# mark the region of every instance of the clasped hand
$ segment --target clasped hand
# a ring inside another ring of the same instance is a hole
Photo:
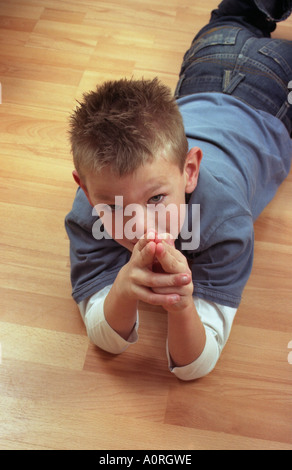
[[[147,235],[140,239],[134,247],[130,261],[122,269],[120,273],[124,280],[123,285],[126,286],[125,293],[129,298],[142,301],[154,305],[160,305],[168,311],[180,311],[188,307],[192,302],[193,287],[192,276],[187,260],[182,253],[175,248],[174,242],[169,234],[164,234],[160,236],[150,231]]]

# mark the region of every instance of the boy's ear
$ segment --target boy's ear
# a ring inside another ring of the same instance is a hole
[[[192,193],[195,189],[197,185],[199,175],[199,171],[201,162],[203,155],[201,149],[196,147],[190,150],[187,156],[184,169],[186,185],[185,190],[186,193]]]
[[[84,192],[91,206],[94,207],[90,199],[90,197],[87,189],[85,185],[82,181],[77,171],[75,170],[73,170],[72,175],[74,179],[78,186],[80,186]]]
[[[72,173],[73,178],[77,184],[77,185],[81,187],[81,180],[79,175],[77,171],[75,169]]]

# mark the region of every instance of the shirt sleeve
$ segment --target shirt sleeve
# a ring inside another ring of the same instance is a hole
[[[112,286],[110,285],[93,295],[88,299],[81,301],[78,306],[86,327],[88,336],[93,343],[102,349],[113,354],[121,354],[132,344],[136,343],[138,340],[138,330],[139,324],[138,311],[137,314],[137,322],[128,339],[129,340],[125,340],[114,330],[113,330],[106,320],[104,313],[104,301]]]
[[[170,371],[178,378],[185,381],[188,381],[197,379],[207,375],[213,370],[217,363],[223,349],[229,337],[237,309],[218,304],[195,297],[194,300],[196,308],[201,320],[204,325],[206,333],[206,342],[205,347],[200,357],[190,364],[182,367],[176,367],[169,354],[168,343],[167,344],[167,354]]]
[[[170,356],[167,342],[167,354],[170,371],[178,378],[185,381],[195,380],[210,373],[214,368],[229,337],[237,309],[203,300],[195,297],[194,300],[196,308],[201,320],[204,325],[206,333],[206,342],[205,347],[200,357],[190,364],[182,367],[176,367]],[[104,302],[106,297],[112,286],[108,286],[96,294],[78,304],[79,309],[87,330],[88,335],[91,341],[103,350],[113,354],[122,354],[130,345],[135,344],[138,340],[139,316],[137,310],[137,321],[135,326],[128,339],[124,340],[119,334],[112,329],[106,320],[104,314]]]
[[[79,187],[74,201],[72,209],[65,219],[65,226],[70,242],[70,255],[72,295],[78,305],[84,300],[89,298],[106,287],[113,284],[121,268],[129,261],[131,254],[128,250],[109,237],[105,231],[103,236],[101,231],[102,227],[101,222],[94,208],[91,207],[83,191]],[[96,234],[96,224],[99,228],[100,232],[98,238]]]
[[[244,215],[229,218],[213,230],[212,234],[205,239],[207,230],[203,230],[201,238],[202,242],[201,250],[194,254],[191,265],[194,287],[194,296],[213,303],[226,306],[237,309],[241,301],[242,293],[251,273],[253,263],[254,241],[254,232],[253,223],[251,217]]]

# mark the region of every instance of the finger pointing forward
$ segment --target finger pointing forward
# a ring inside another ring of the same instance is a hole
[[[183,273],[190,274],[190,270],[188,266],[187,261],[183,255],[179,251],[175,249],[175,247],[170,245],[163,241],[157,244],[156,249],[156,256],[159,262],[166,273],[174,274],[177,273]]]

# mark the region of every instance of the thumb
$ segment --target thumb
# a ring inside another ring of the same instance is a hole
[[[154,261],[156,248],[156,243],[152,241],[149,241],[140,252],[140,259],[139,264],[141,268],[150,267],[151,269]]]

